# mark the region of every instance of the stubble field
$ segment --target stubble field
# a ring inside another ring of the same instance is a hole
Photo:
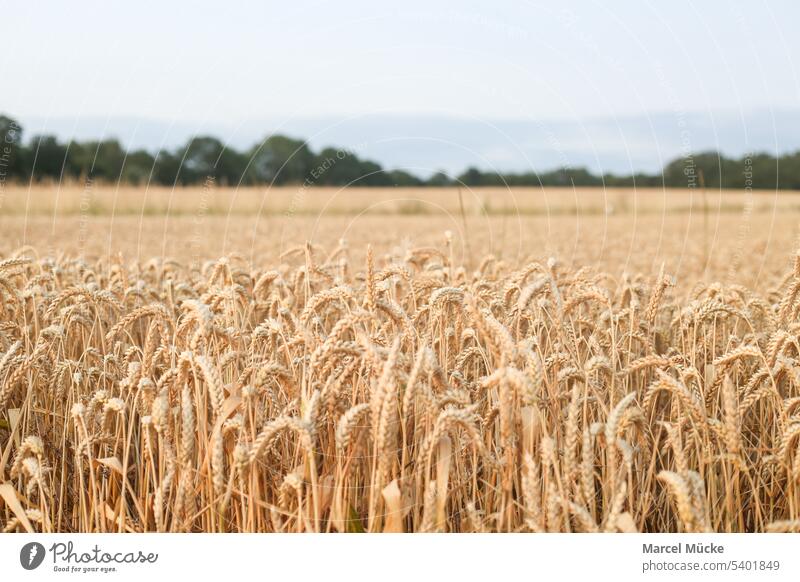
[[[213,187],[182,190],[89,186],[4,187],[0,207],[0,524],[5,531],[786,531],[800,528],[800,383],[798,379],[800,263],[796,260],[799,194],[547,189],[483,190],[232,190]]]

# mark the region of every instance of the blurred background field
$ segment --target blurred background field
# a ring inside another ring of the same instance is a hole
[[[200,186],[171,188],[162,186],[35,183],[31,185],[8,185],[3,191],[0,209],[4,215],[175,215],[196,215],[199,211],[209,215],[294,214],[315,216],[324,214],[351,215],[358,213],[404,215],[431,215],[460,212],[461,203],[468,214],[511,215],[605,215],[703,213],[707,206],[710,213],[742,213],[750,206],[757,214],[778,211],[800,211],[800,191],[741,190],[687,189],[564,187],[402,187],[370,188],[280,186],[271,188]]]
[[[258,266],[274,263],[287,248],[308,241],[331,250],[344,238],[353,260],[360,260],[369,242],[377,252],[402,252],[403,247],[441,245],[450,231],[455,260],[469,266],[487,253],[512,263],[555,256],[569,265],[589,265],[620,277],[627,273],[658,271],[662,264],[678,277],[690,277],[692,281],[732,281],[759,288],[771,285],[786,268],[797,241],[800,192],[706,190],[562,188],[317,188],[227,188],[214,186],[182,188],[111,186],[92,184],[6,186],[0,208],[0,250],[4,254],[28,244],[41,253],[65,253],[94,259],[122,252],[127,258],[145,260],[155,257],[168,257],[183,261],[202,261],[237,252]]]

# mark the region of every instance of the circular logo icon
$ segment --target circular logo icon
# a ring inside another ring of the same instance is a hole
[[[43,545],[37,542],[30,542],[23,546],[20,552],[20,562],[23,568],[27,570],[33,570],[40,566],[45,557],[45,549]]]

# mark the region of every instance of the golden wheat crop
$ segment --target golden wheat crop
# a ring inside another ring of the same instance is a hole
[[[21,248],[0,263],[0,527],[5,531],[109,532],[512,531],[552,532],[792,531],[800,526],[800,261],[774,289],[760,295],[734,283],[679,287],[665,271],[617,278],[592,270],[562,267],[556,260],[516,265],[489,258],[467,269],[456,264],[451,244],[408,249],[404,256],[367,255],[356,263],[345,245],[328,250],[309,244],[290,249],[268,270],[257,270],[236,254],[199,266],[173,261],[38,259],[33,249]]]

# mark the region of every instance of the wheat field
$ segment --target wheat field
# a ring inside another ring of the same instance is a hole
[[[127,192],[110,195],[73,189],[58,193],[6,192],[0,224],[0,526],[4,532],[731,532],[800,531],[800,256],[796,255],[796,194],[743,197],[726,193],[687,197],[614,193],[551,193],[561,211],[526,192],[512,194],[517,209],[486,192],[372,193],[386,211],[363,209],[371,193],[284,193],[283,203],[265,211],[256,193],[181,191],[166,209]]]

